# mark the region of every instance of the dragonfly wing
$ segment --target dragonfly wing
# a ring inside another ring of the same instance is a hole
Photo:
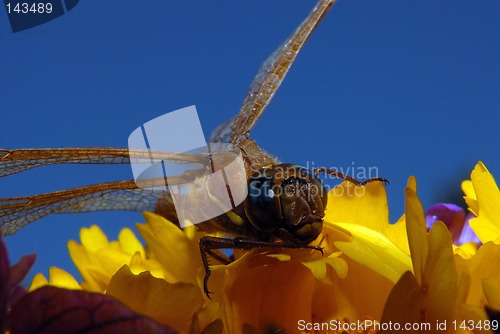
[[[166,160],[175,163],[191,163],[200,164],[206,166],[209,160],[208,155],[200,154],[194,155],[190,154],[162,152],[156,151],[135,149],[113,148],[60,148],[58,149],[26,149],[10,150],[0,149],[0,177],[7,176],[37,167],[56,164],[153,164]]]
[[[139,188],[133,180],[98,184],[32,196],[8,198],[0,199],[0,229],[2,234],[7,235],[14,233],[24,226],[45,216],[56,213],[72,213],[116,210],[141,211],[155,211],[159,201],[166,201],[171,202],[171,198],[167,188],[163,185],[164,190],[157,190],[153,187],[145,188]]]
[[[252,82],[242,105],[240,112],[231,120],[224,123],[215,130],[211,137],[210,142],[220,143],[227,142],[237,145],[243,140],[248,138],[249,134],[268,105],[281,84],[295,59],[298,54],[312,32],[315,29],[335,0],[320,0],[308,16],[289,38],[287,38],[279,48],[273,52],[269,58],[262,64],[256,76]]]

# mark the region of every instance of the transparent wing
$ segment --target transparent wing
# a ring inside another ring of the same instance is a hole
[[[6,176],[34,168],[42,166],[57,164],[119,164],[142,163],[157,163],[163,160],[168,160],[177,163],[195,163],[206,165],[210,159],[208,155],[200,154],[195,155],[179,153],[172,153],[138,149],[134,150],[119,148],[62,148],[58,149],[26,149],[10,150],[0,149],[0,177]]]
[[[165,185],[166,180],[162,179],[141,180],[140,189],[134,180],[104,183],[53,192],[32,196],[17,197],[0,199],[0,231],[5,235],[13,234],[25,225],[50,214],[59,213],[70,213],[117,210],[140,211],[155,211],[159,204],[160,200],[167,201],[171,200],[168,190],[154,190],[154,186]],[[168,179],[170,184],[186,182],[182,177],[173,177]]]
[[[316,6],[309,15],[295,31],[261,66],[256,76],[251,84],[248,92],[243,102],[240,112],[231,120],[221,125],[213,132],[210,141],[218,143],[227,142],[237,145],[244,139],[248,138],[250,132],[278,89],[299,52],[312,32],[327,12],[335,0],[320,0]]]

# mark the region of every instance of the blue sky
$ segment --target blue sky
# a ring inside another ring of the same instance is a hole
[[[424,207],[438,201],[461,200],[460,184],[480,159],[500,179],[499,129],[500,115],[500,1],[353,1],[339,0],[312,36],[251,136],[258,144],[284,161],[298,164],[344,168],[377,166],[380,175],[389,179],[388,193],[391,217],[394,222],[404,211],[403,190],[409,175],[416,175]],[[108,146],[126,147],[128,135],[138,126],[164,113],[195,104],[207,136],[216,126],[237,113],[247,89],[260,64],[294,29],[313,7],[312,2],[265,1],[241,2],[217,1],[82,1],[69,13],[44,25],[15,34],[11,32],[5,12],[0,13],[0,148]],[[121,227],[143,221],[140,213],[110,212],[46,217],[7,238],[13,260],[26,253],[38,252],[39,259],[33,272],[46,272],[51,264],[75,271],[67,253],[66,240],[77,239],[80,227],[98,224],[114,239]],[[0,197],[27,195],[99,182],[132,178],[128,166],[51,166],[0,179]]]

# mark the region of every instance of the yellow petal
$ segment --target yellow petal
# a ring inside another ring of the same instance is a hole
[[[70,240],[68,244],[68,248],[72,259],[84,279],[82,286],[87,290],[95,292],[104,292],[111,277],[123,264],[128,264],[133,254],[128,254],[123,251],[121,247],[128,248],[132,251],[138,248],[138,242],[131,231],[124,230],[121,235],[122,240],[122,244],[116,241],[109,242],[106,236],[98,226],[95,225],[89,228],[85,228],[81,229],[80,234],[82,245]]]
[[[133,256],[122,252],[118,250],[107,248],[103,248],[96,252],[96,257],[97,262],[98,266],[102,272],[106,274],[110,279],[116,272],[120,268],[125,264],[129,265],[129,264]]]
[[[406,225],[410,251],[415,277],[419,285],[421,285],[423,280],[423,275],[428,252],[427,235],[427,231],[423,208],[417,195],[409,186],[405,190],[406,199],[405,204],[405,209]],[[411,184],[410,180],[407,184]]]
[[[455,260],[459,268],[470,273],[471,280],[470,289],[466,302],[469,304],[482,308],[486,303],[486,298],[483,292],[483,280],[487,278],[492,279],[500,280],[500,245],[494,244],[492,241],[481,246],[473,257],[469,260],[463,259],[459,257],[455,257]]]
[[[473,183],[469,180],[466,180],[462,182],[461,186],[463,193],[464,191],[465,196],[463,197],[468,207],[470,212],[471,212],[476,216],[477,216],[479,211],[479,207],[477,201],[476,195],[474,191]]]
[[[418,282],[415,276],[409,271],[404,274],[394,287],[387,301],[381,321],[386,323],[390,321],[402,324],[428,322],[434,327],[437,321],[449,323],[456,319],[459,303],[463,302],[467,284],[467,276],[458,283],[457,276],[452,249],[451,236],[445,225],[441,222],[437,222],[432,228],[428,236],[423,242],[429,246],[427,256],[424,260],[425,265],[422,269],[422,283]],[[432,327],[430,333],[437,332],[436,328]],[[446,333],[452,333],[449,327]],[[407,188],[408,192],[413,193],[411,189]]]
[[[347,276],[348,267],[346,262],[343,258],[337,257],[341,254],[339,251],[336,255],[312,261],[302,262],[304,266],[305,266],[309,269],[316,279],[320,280],[320,281],[324,280],[327,274],[328,266],[335,270],[339,276],[339,277],[344,278]]]
[[[412,190],[416,193],[417,191],[417,185],[416,178],[414,176],[410,176],[408,179],[407,184],[407,188],[408,188]]]
[[[58,287],[75,290],[80,290],[82,289],[76,280],[72,275],[65,271],[59,268],[55,267],[49,267],[49,284]]]
[[[397,282],[405,271],[412,270],[411,258],[397,247],[387,238],[383,235],[375,231],[357,224],[337,223],[336,226],[352,236],[351,242],[335,242],[335,246],[352,259],[367,266],[369,268],[379,273],[393,282]]]
[[[128,228],[124,228],[119,232],[118,240],[120,245],[120,249],[127,254],[132,255],[138,252],[145,259],[145,252],[143,246],[132,231]]]
[[[248,324],[262,331],[268,329],[272,326],[276,328],[296,328],[298,320],[303,319],[311,322],[313,313],[311,310],[315,284],[316,280],[309,270],[297,261],[288,261],[284,262],[264,255],[252,254],[243,261],[238,261],[237,265],[229,266],[225,279],[223,291],[214,291],[214,293],[223,293],[222,312],[225,332],[230,333],[241,333],[244,324]]]
[[[144,260],[139,253],[135,253],[132,258],[129,266],[131,271],[136,275],[140,273],[145,271],[149,271],[154,277],[159,278],[165,278],[164,271],[163,273],[163,268],[159,262],[154,259],[148,259]]]
[[[314,312],[320,314],[322,313],[326,315],[330,313],[329,318],[340,320],[349,319],[352,321],[365,319],[367,317],[374,319],[380,319],[385,303],[394,283],[379,273],[369,268],[364,265],[346,257],[348,270],[346,278],[340,278],[333,270],[329,270],[324,284],[319,286],[320,290],[318,298],[321,298],[326,301],[321,305],[325,310],[314,308]]]
[[[197,240],[190,240],[181,229],[164,218],[153,213],[145,212],[146,224],[137,224],[137,229],[147,243],[148,247],[155,258],[165,268],[165,277],[169,276],[175,279],[173,282],[187,282],[196,284],[196,276],[198,269],[202,266],[198,242]]]
[[[30,292],[35,290],[43,286],[48,285],[48,282],[44,275],[40,273],[37,273],[34,277],[32,281],[31,285],[29,289]]]
[[[488,303],[488,306],[493,309],[499,312],[500,308],[500,280],[499,278],[495,278],[489,277],[491,278],[485,278],[482,283],[484,293]]]
[[[422,322],[424,314],[422,311],[423,298],[424,294],[415,277],[412,273],[408,271],[401,278],[393,288],[387,300],[381,319],[381,323],[389,324],[390,323],[397,323],[403,326],[406,324],[416,324]]]
[[[463,258],[466,259],[470,259],[476,254],[478,247],[479,247],[477,243],[473,242],[469,242],[459,246],[453,245],[453,249],[454,253],[459,255]]]
[[[495,242],[499,238],[500,234],[500,227],[494,222],[498,222],[500,220],[493,221],[485,214],[480,213],[478,217],[470,219],[469,222],[470,226],[482,243],[485,243],[491,241]]]
[[[326,262],[329,266],[333,268],[339,278],[346,278],[348,273],[348,269],[347,260],[346,262],[343,258],[337,257],[327,257]]]
[[[434,224],[429,233],[428,240],[429,246],[422,286],[426,295],[425,309],[429,315],[429,319],[442,321],[446,320],[448,323],[454,320],[456,302],[457,282],[457,275],[452,248],[451,235],[445,224],[439,221]]]
[[[84,280],[82,284],[86,290],[94,292],[101,292],[105,291],[105,287],[99,284],[98,283],[89,272],[88,268],[94,261],[91,257],[87,251],[85,247],[72,240],[68,241],[68,249],[72,260]]]
[[[320,258],[326,257],[330,257],[329,256],[338,252],[338,249],[334,245],[335,242],[342,241],[346,241],[346,242],[350,241],[350,236],[338,228],[334,222],[324,221],[323,227],[322,231],[320,235],[312,244],[317,245],[323,247],[323,251],[324,255]]]
[[[115,240],[111,241],[110,241],[107,246],[101,248],[109,248],[117,250],[121,250],[121,246],[119,242]]]
[[[281,261],[289,261],[291,259],[291,255],[287,254],[268,254],[267,256],[275,258]]]
[[[362,224],[366,227],[379,232],[389,223],[387,198],[384,184],[381,182],[375,182],[369,183],[362,187],[356,186],[351,183],[346,181],[330,191],[328,197],[328,204],[324,220],[331,222],[341,222]]]
[[[464,304],[465,303],[470,289],[471,281],[470,273],[467,271],[460,271],[457,264],[456,266],[458,278],[458,279],[458,280],[456,292],[456,303],[455,307],[456,309],[455,316],[460,310],[460,306]]]
[[[192,318],[194,313],[202,304],[202,300],[199,288],[191,284],[179,283],[171,284],[162,279],[155,278],[148,272],[144,272],[138,275],[133,275],[126,264],[114,275],[109,284],[107,294],[116,298],[124,303],[133,310],[137,312],[148,316],[158,322],[171,327],[179,331],[186,331],[189,327],[189,322]]]
[[[304,263],[303,264],[309,269],[316,279],[320,280],[324,280],[326,276],[327,272],[326,262],[324,261],[313,261]]]
[[[496,184],[494,179],[482,162],[479,162],[471,173],[471,178],[479,207],[478,217],[470,220],[470,225],[474,232],[478,236],[482,243],[495,240],[500,237],[500,192]]]
[[[484,309],[477,306],[468,304],[460,305],[460,318],[464,320],[466,323],[475,325],[479,324],[480,326],[484,324],[488,321],[488,317]],[[485,333],[489,334],[492,332],[488,330],[484,331],[477,330],[472,333]],[[465,333],[471,333],[470,331]]]
[[[99,265],[87,265],[87,270],[89,274],[96,283],[99,288],[96,292],[104,293],[106,290],[112,275],[107,272],[104,272],[102,267]],[[82,286],[86,289],[84,290],[88,290],[88,287],[83,285],[83,283],[87,283],[83,281]]]
[[[109,245],[108,239],[102,230],[96,225],[94,225],[89,228],[82,228],[80,232],[80,238],[82,245],[86,248],[91,252],[94,252],[101,248]]]
[[[197,319],[198,317],[199,323],[199,328],[204,330],[202,330],[201,334],[219,334],[223,332],[215,332],[209,331],[212,329],[212,325],[215,321],[219,321],[223,327],[223,325],[220,319],[220,303],[211,303],[205,304],[196,314]],[[191,331],[188,333],[193,334],[197,332],[195,332]]]
[[[382,230],[382,234],[384,235],[393,243],[406,254],[410,256],[410,252],[408,240],[406,224],[405,215],[403,214],[396,223],[392,224],[386,224]]]

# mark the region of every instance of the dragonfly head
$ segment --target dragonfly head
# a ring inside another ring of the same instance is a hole
[[[327,192],[322,182],[311,171],[298,166],[287,164],[281,164],[262,168],[251,176],[248,183],[248,195],[245,201],[245,212],[249,220],[257,229],[281,238],[285,237],[289,241],[306,244],[315,239],[321,232],[325,208],[327,203]]]

